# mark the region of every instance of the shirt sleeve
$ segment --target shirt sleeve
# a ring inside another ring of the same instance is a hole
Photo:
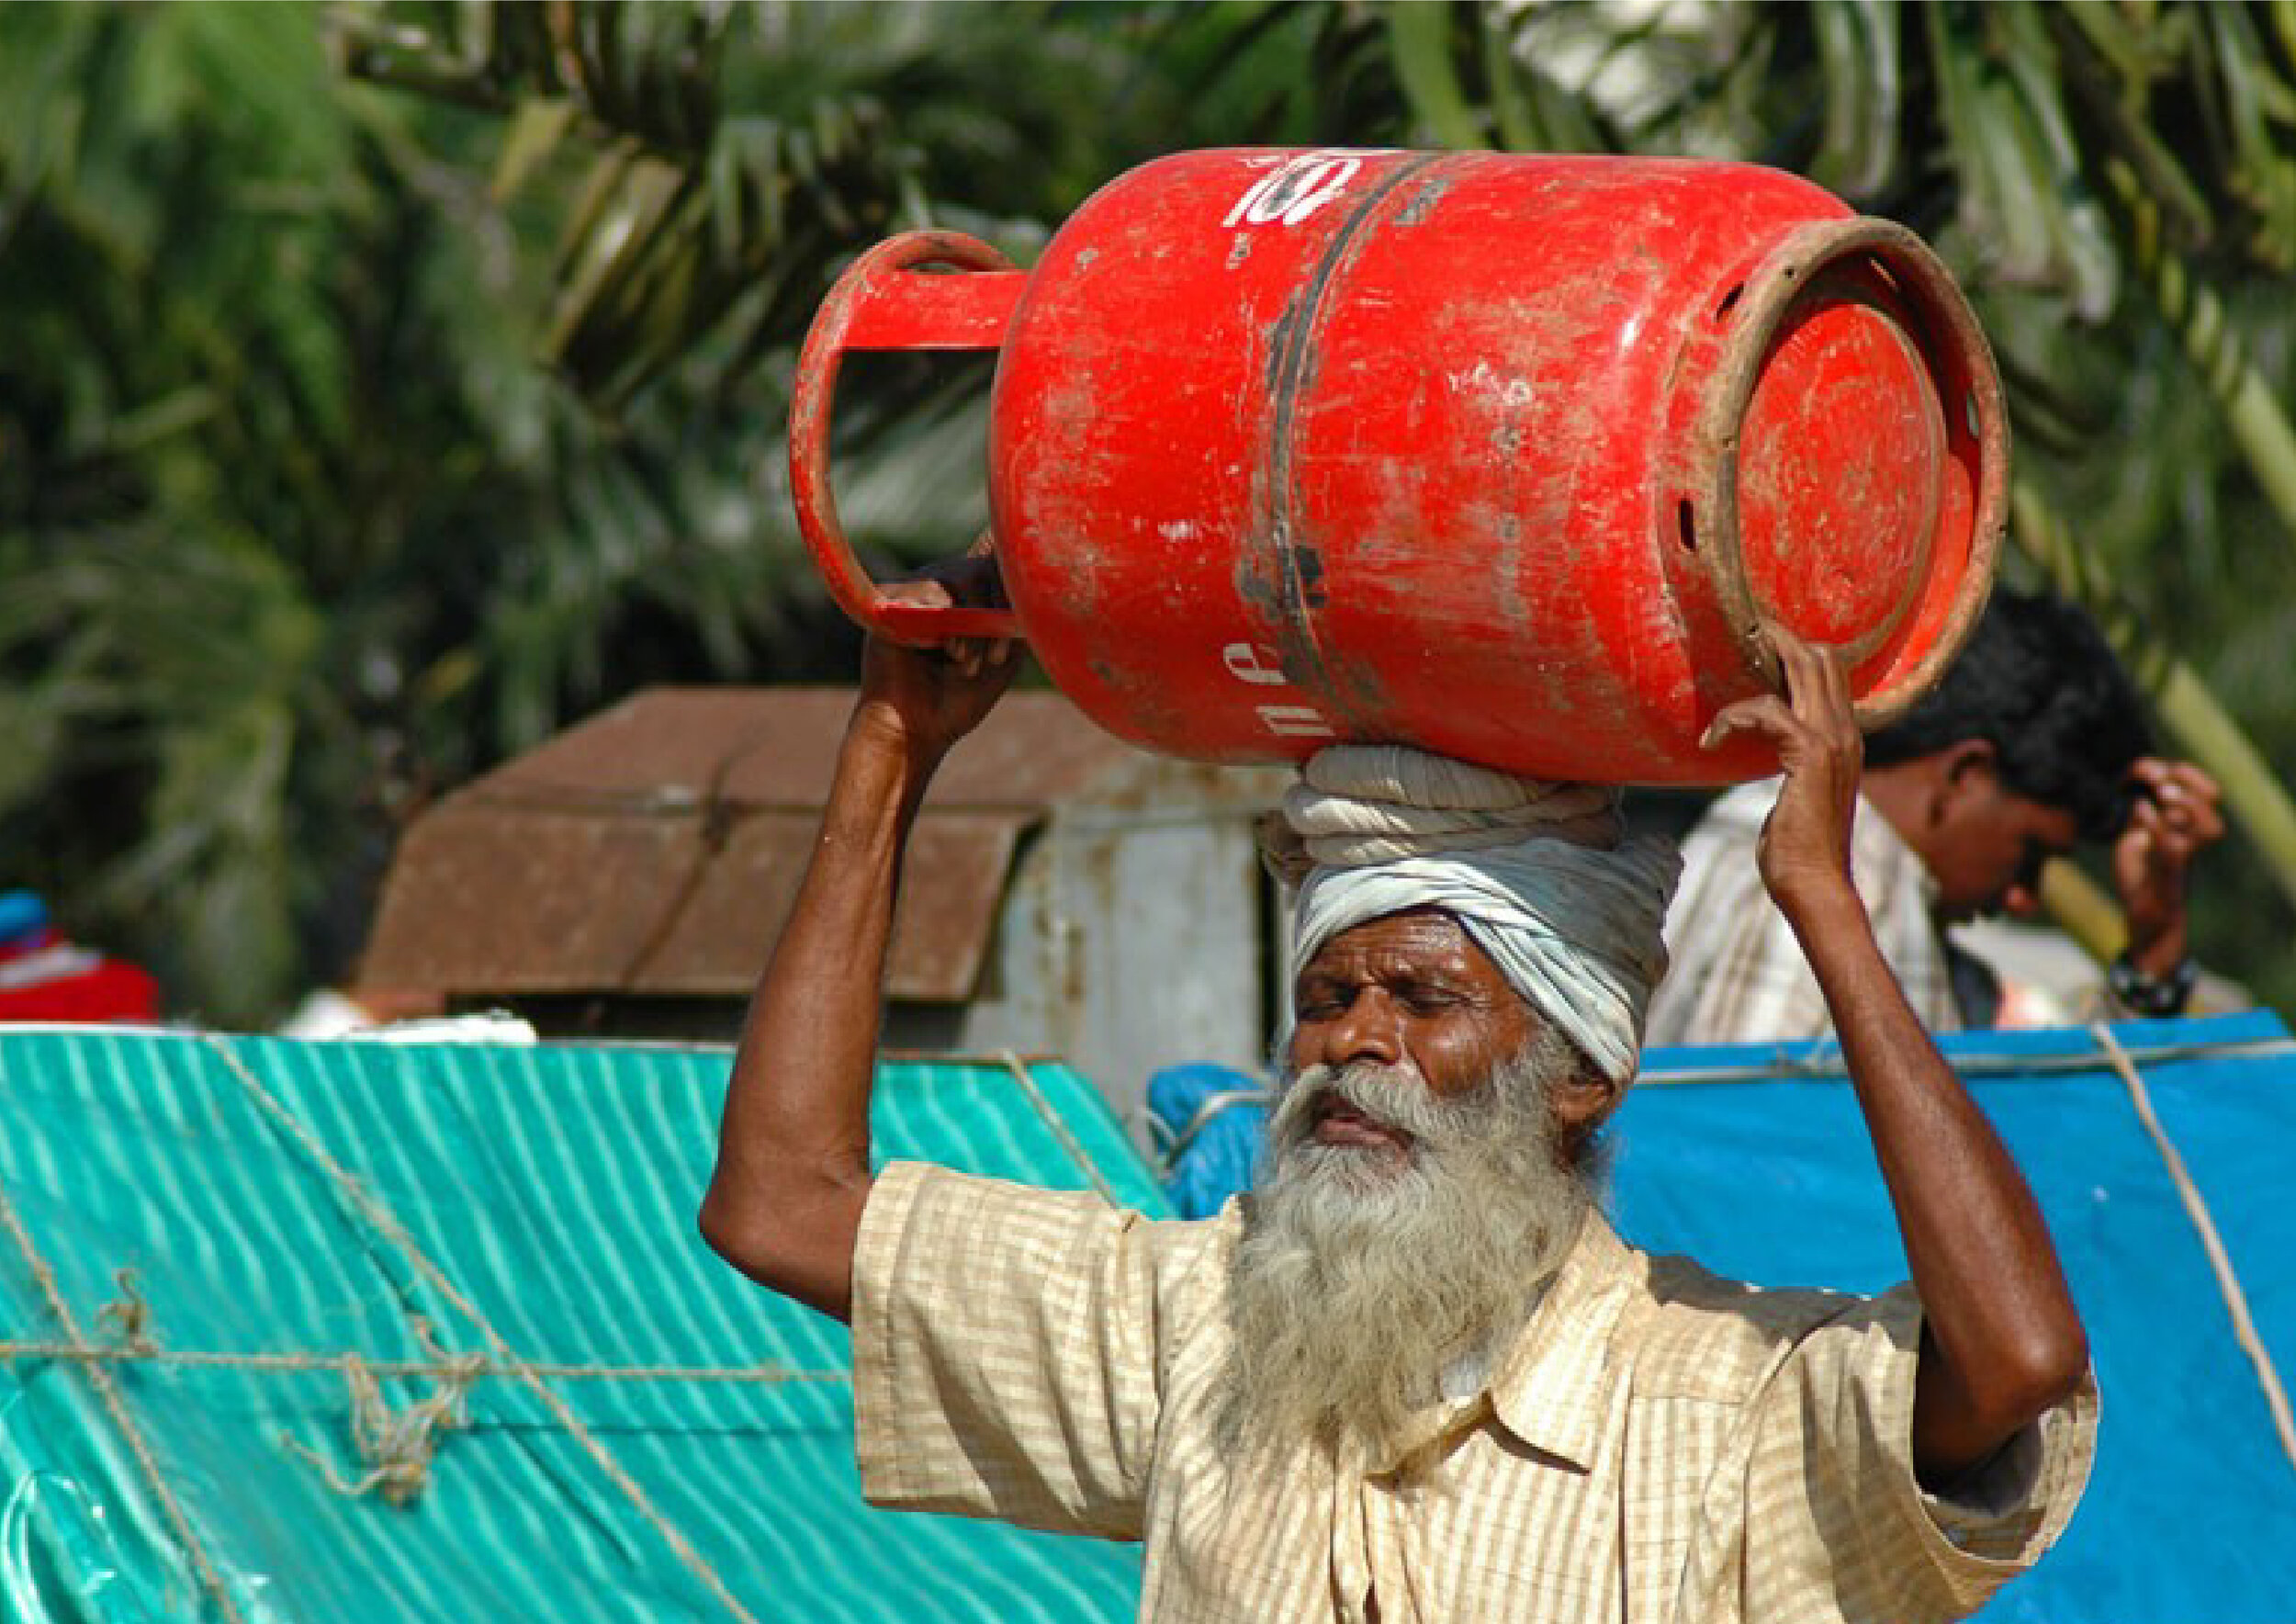
[[[1926,1494],[1915,1475],[1910,1434],[1921,1308],[1909,1286],[1854,1307],[1810,1333],[1788,1359],[1757,1413],[1749,1484],[1748,1618],[1795,1617],[1783,1604],[1766,1608],[1761,1596],[1807,1594],[1814,1582],[1843,1600],[1843,1616],[1920,1619],[1962,1618],[2038,1558],[2063,1534],[2092,1465],[2099,1402],[2092,1373],[2071,1396],[2042,1416],[1949,1497]]]
[[[1158,1256],[1196,1225],[1154,1223],[1088,1194],[1053,1192],[896,1161],[878,1176],[864,1213],[854,1265],[853,1328],[856,1460],[864,1495],[874,1505],[994,1517],[1052,1531],[1139,1539],[1160,1406]]]

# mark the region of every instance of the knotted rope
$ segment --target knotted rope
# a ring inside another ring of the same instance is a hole
[[[426,1320],[415,1319],[415,1333],[445,1373],[430,1395],[395,1413],[385,1399],[375,1373],[365,1361],[354,1359],[344,1363],[343,1373],[352,1402],[352,1435],[356,1449],[370,1470],[355,1483],[345,1482],[320,1454],[292,1438],[282,1438],[283,1445],[316,1467],[335,1492],[355,1499],[378,1488],[387,1501],[400,1506],[411,1505],[426,1488],[438,1434],[467,1424],[467,1397],[470,1387],[486,1372],[487,1361],[480,1356],[450,1356],[437,1346]]]
[[[87,1379],[129,1449],[145,1487],[161,1509],[202,1587],[228,1624],[245,1624],[245,1616],[197,1534],[188,1514],[161,1472],[155,1455],[106,1362],[92,1360],[85,1365]],[[53,1269],[45,1260],[4,1187],[0,1185],[0,1226],[7,1230],[40,1295],[47,1312],[63,1329],[66,1346],[75,1351],[92,1349],[59,1286]],[[146,1357],[128,1348],[130,1357]]]
[[[324,1145],[262,1083],[228,1044],[209,1034],[205,1041],[260,1109],[296,1144],[367,1224],[400,1250],[431,1285],[466,1317],[484,1340],[494,1360],[535,1394],[647,1523],[660,1535],[681,1562],[735,1618],[755,1624],[755,1619],[686,1537],[661,1514],[634,1478],[616,1461],[561,1397],[527,1362],[517,1357],[486,1316],[422,1249],[410,1231],[366,1186],[330,1155]]]
[[[156,1353],[158,1346],[150,1330],[150,1305],[141,1291],[136,1269],[126,1266],[115,1271],[114,1281],[121,1294],[119,1299],[102,1304],[96,1316],[99,1325],[108,1323],[115,1327],[119,1342],[132,1351],[141,1354]]]

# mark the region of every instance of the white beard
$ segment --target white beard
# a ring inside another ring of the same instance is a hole
[[[1587,1174],[1559,1155],[1550,1091],[1583,1064],[1563,1038],[1545,1032],[1469,1095],[1440,1100],[1412,1066],[1311,1066],[1288,1080],[1275,1108],[1228,1287],[1233,1345],[1216,1409],[1221,1438],[1232,1450],[1311,1441],[1331,1448],[1350,1438],[1378,1459],[1392,1459],[1412,1413],[1435,1399],[1443,1369],[1464,1355],[1494,1353],[1520,1326],[1576,1235],[1592,1198]],[[1315,1103],[1327,1091],[1411,1138],[1409,1146],[1324,1145],[1312,1138]]]

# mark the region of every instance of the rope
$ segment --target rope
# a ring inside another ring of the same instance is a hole
[[[378,1359],[358,1353],[247,1353],[74,1344],[62,1341],[0,1340],[0,1361],[54,1360],[96,1365],[144,1364],[189,1368],[220,1368],[277,1372],[344,1371],[355,1366],[378,1378],[449,1380],[469,1370],[474,1380],[516,1375],[521,1369],[547,1379],[626,1382],[715,1382],[763,1385],[849,1382],[850,1371],[775,1367],[618,1366],[528,1361],[515,1367],[478,1354],[431,1359]]]
[[[208,1033],[202,1037],[256,1102],[311,1159],[377,1232],[396,1246],[434,1288],[472,1323],[504,1371],[532,1391],[645,1520],[730,1614],[748,1624],[758,1623],[691,1543],[655,1506],[640,1486],[593,1436],[558,1393],[511,1349],[483,1314],[426,1254],[397,1217],[330,1154],[307,1127],[272,1095],[229,1045]]]
[[[1149,1136],[1154,1143],[1159,1167],[1167,1174],[1194,1141],[1217,1119],[1230,1110],[1242,1106],[1272,1105],[1277,1092],[1270,1088],[1255,1087],[1215,1091],[1202,1098],[1185,1126],[1176,1133],[1151,1111],[1142,1118]]]
[[[2088,1029],[2127,1089],[2137,1116],[2153,1141],[2201,1243],[2232,1319],[2237,1341],[2252,1363],[2285,1455],[2296,1466],[2296,1418],[2269,1353],[2256,1327],[2241,1284],[2205,1202],[2177,1148],[2155,1111],[2146,1085],[2127,1053],[2105,1024],[2097,1022]]]
[[[88,1381],[129,1448],[148,1490],[159,1506],[215,1607],[230,1624],[246,1624],[245,1617],[200,1539],[186,1511],[160,1470],[157,1460],[106,1362],[89,1362],[85,1367]],[[6,1225],[50,1313],[63,1328],[69,1346],[78,1349],[89,1348],[77,1321],[62,1292],[53,1271],[41,1255],[4,1186],[0,1186],[0,1224]]]
[[[101,1305],[96,1315],[98,1325],[109,1323],[116,1326],[118,1337],[128,1350],[143,1356],[157,1352],[157,1343],[150,1329],[150,1305],[139,1288],[137,1270],[124,1267],[116,1271],[114,1280],[121,1294],[119,1300]]]
[[[1028,1069],[1013,1051],[1000,1051],[996,1057],[1018,1081],[1031,1106],[1074,1163],[1105,1201],[1111,1205],[1121,1205],[1111,1185],[1043,1096]]]
[[[1760,1082],[1785,1083],[1845,1077],[1848,1074],[1838,1043],[1814,1040],[1808,1052],[1799,1054],[1782,1045],[1766,1060],[1723,1066],[1665,1066],[1639,1073],[1636,1087]],[[1963,1077],[2044,1077],[2095,1069],[2094,1053],[2086,1050],[2064,1054],[1957,1054],[1946,1056],[1954,1072]],[[2199,1057],[2234,1059],[2269,1058],[2296,1054],[2296,1041],[2285,1038],[2227,1042],[2205,1041],[2152,1045],[2126,1051],[2138,1066]]]
[[[379,1488],[388,1501],[401,1507],[411,1504],[428,1485],[430,1466],[441,1434],[467,1425],[467,1394],[486,1363],[481,1356],[448,1357],[433,1340],[427,1322],[416,1319],[416,1334],[446,1370],[433,1393],[400,1411],[393,1411],[382,1395],[378,1381],[365,1361],[353,1359],[343,1370],[352,1400],[352,1430],[355,1446],[371,1470],[356,1483],[346,1483],[321,1455],[294,1438],[282,1437],[285,1447],[315,1467],[337,1493],[355,1499]]]

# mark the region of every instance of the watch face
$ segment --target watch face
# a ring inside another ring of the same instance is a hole
[[[2107,983],[2115,998],[2141,1017],[2164,1018],[2181,1013],[2197,977],[2197,965],[2189,959],[2183,961],[2166,976],[2156,979],[2144,976],[2124,957],[2114,960],[2108,969]]]

